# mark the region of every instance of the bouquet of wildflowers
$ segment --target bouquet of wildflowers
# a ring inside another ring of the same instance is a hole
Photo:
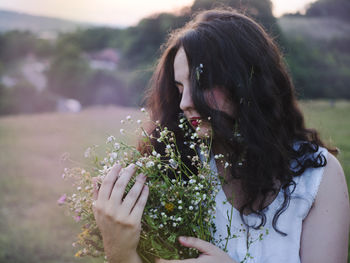
[[[82,224],[82,231],[78,236],[78,240],[72,245],[78,248],[77,257],[85,256],[104,257],[102,237],[95,221],[92,209],[93,197],[93,177],[100,183],[117,161],[124,167],[134,162],[138,167],[136,174],[142,173],[148,176],[147,182],[150,192],[141,223],[142,228],[138,250],[139,254],[145,262],[151,262],[156,257],[168,259],[182,259],[195,257],[199,254],[195,249],[183,247],[177,241],[177,236],[193,236],[214,243],[212,232],[215,227],[212,222],[215,211],[215,196],[218,191],[218,178],[209,167],[211,141],[209,137],[199,138],[196,132],[191,131],[185,118],[181,118],[178,126],[183,129],[186,139],[185,146],[193,151],[192,157],[188,156],[198,172],[194,173],[183,162],[176,143],[175,134],[166,127],[161,127],[158,122],[154,123],[159,137],[155,138],[146,132],[142,125],[142,121],[137,121],[138,126],[136,135],[141,137],[145,144],[151,147],[148,154],[142,154],[137,148],[122,141],[118,141],[114,136],[108,136],[106,146],[106,154],[103,158],[99,158],[96,153],[96,146],[90,147],[85,151],[85,157],[91,159],[92,165],[89,169],[77,168],[65,168],[64,178],[72,178],[77,191],[71,196],[63,195],[58,202],[67,205],[75,220]],[[164,144],[165,154],[158,153],[151,144],[151,139]],[[126,191],[130,190],[135,181],[135,176],[130,182]],[[129,115],[122,123],[133,123]],[[126,130],[120,129],[121,134],[126,134]],[[223,158],[222,154],[215,158]]]

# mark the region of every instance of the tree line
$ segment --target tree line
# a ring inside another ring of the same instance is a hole
[[[43,91],[38,91],[24,79],[18,76],[19,80],[14,87],[9,88],[0,83],[0,114],[10,114],[22,112],[37,112],[49,110],[54,110],[56,100],[58,96],[77,99],[85,106],[97,104],[115,104],[127,106],[133,106],[140,105],[142,97],[161,51],[161,44],[165,42],[169,32],[184,25],[196,11],[224,5],[239,9],[255,19],[275,38],[285,55],[287,64],[292,75],[298,94],[300,98],[313,98],[350,99],[350,37],[344,36],[320,42],[313,42],[308,39],[299,38],[293,39],[285,35],[278,26],[276,18],[272,15],[272,4],[270,0],[196,0],[191,7],[185,8],[176,14],[168,13],[163,13],[142,19],[137,25],[123,29],[115,28],[97,27],[60,34],[55,41],[42,39],[30,32],[12,31],[0,34],[0,76],[5,75],[9,70],[16,67],[23,57],[30,53],[40,59],[48,61],[49,65],[45,73],[47,80],[47,88]],[[91,68],[86,55],[106,48],[117,50],[120,55],[117,68],[113,71],[108,71]],[[344,20],[342,12],[336,12],[342,4],[344,9],[348,8],[348,1],[336,0],[319,0],[311,5],[306,13],[306,17],[313,17],[327,12]],[[330,7],[333,2],[337,2],[338,9]]]

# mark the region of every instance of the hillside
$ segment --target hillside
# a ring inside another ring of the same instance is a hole
[[[61,32],[72,31],[79,27],[85,27],[92,25],[87,23],[82,23],[61,19],[42,16],[31,15],[23,13],[16,12],[4,10],[0,10],[0,31],[21,30],[29,30],[36,33],[41,33],[49,31]]]

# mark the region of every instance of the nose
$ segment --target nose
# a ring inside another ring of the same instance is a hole
[[[194,108],[194,107],[190,90],[188,87],[184,87],[181,100],[180,103],[180,108],[183,112],[193,110]]]

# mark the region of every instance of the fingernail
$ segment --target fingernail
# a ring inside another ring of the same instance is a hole
[[[141,172],[137,177],[137,179],[139,179],[143,180],[147,177],[143,174]]]

